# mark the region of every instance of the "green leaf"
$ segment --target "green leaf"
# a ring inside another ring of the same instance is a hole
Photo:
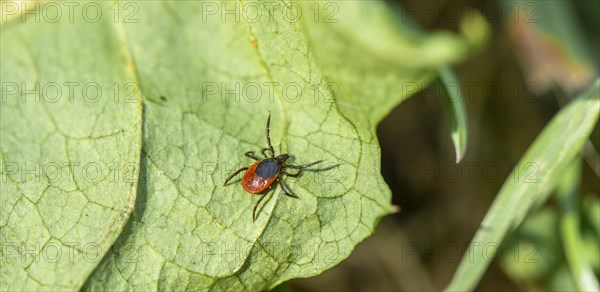
[[[380,154],[375,131],[376,124],[395,106],[415,91],[402,90],[405,83],[430,82],[435,74],[430,70],[408,70],[374,57],[362,47],[354,44],[355,36],[345,27],[352,18],[348,11],[367,6],[388,13],[379,2],[366,5],[356,2],[337,2],[339,23],[325,24],[308,17],[312,3],[301,2],[304,17],[300,23],[281,20],[282,6],[272,11],[274,21],[265,18],[255,22],[221,22],[220,14],[203,21],[199,16],[203,4],[198,2],[179,4],[140,3],[140,19],[153,19],[152,23],[126,25],[144,94],[146,98],[143,155],[139,198],[131,221],[116,246],[99,267],[87,284],[88,289],[162,289],[201,288],[237,290],[259,290],[271,288],[288,279],[315,275],[335,265],[348,256],[356,244],[372,233],[380,217],[391,212],[390,193],[380,174]],[[288,187],[301,198],[294,199],[281,195],[279,187],[269,194],[258,209],[258,221],[252,222],[252,208],[259,198],[243,191],[238,181],[223,188],[222,184],[228,174],[253,162],[242,155],[246,150],[258,151],[265,146],[264,125],[269,110],[272,114],[271,136],[277,152],[290,152],[292,163],[301,164],[325,158],[327,163],[303,174],[301,178],[285,180]],[[371,26],[380,15],[366,14],[360,25]],[[257,2],[245,2],[241,5],[266,8]],[[261,96],[245,91],[252,84]],[[284,88],[298,85],[300,95]],[[275,84],[272,96],[266,83]],[[323,14],[324,4],[318,4]],[[165,9],[173,14],[164,15]]]
[[[0,80],[2,85],[0,114],[1,140],[0,228],[1,262],[0,290],[76,290],[80,288],[117,238],[129,217],[135,201],[141,144],[142,104],[135,88],[126,88],[134,80],[132,74],[123,63],[131,62],[122,48],[118,33],[107,18],[94,23],[82,22],[74,25],[64,18],[50,25],[33,21],[23,24],[2,27],[0,47],[1,57]]]
[[[322,2],[189,1],[179,2],[142,1],[138,2],[98,2],[103,14],[100,23],[66,17],[58,24],[17,23],[18,17],[2,29],[2,81],[30,84],[39,78],[46,82],[96,82],[107,93],[118,80],[119,98],[128,96],[128,81],[143,97],[143,117],[138,97],[132,105],[113,96],[94,104],[78,102],[2,104],[2,162],[55,161],[135,163],[135,173],[127,184],[112,183],[107,179],[92,185],[77,183],[62,184],[46,196],[44,186],[2,185],[2,208],[11,208],[24,194],[4,197],[4,193],[22,194],[16,189],[35,188],[31,193],[42,197],[30,199],[29,208],[14,214],[2,227],[3,239],[25,238],[40,229],[69,229],[74,221],[76,240],[83,242],[101,242],[102,256],[120,232],[122,234],[100,262],[74,261],[68,265],[20,263],[14,260],[7,270],[2,265],[2,290],[19,289],[77,290],[96,266],[83,288],[114,290],[198,289],[259,290],[272,288],[288,279],[316,275],[346,259],[356,244],[371,234],[381,217],[391,212],[390,191],[380,175],[380,152],[375,130],[378,123],[394,107],[434,79],[436,67],[468,57],[470,43],[450,33],[414,41],[393,18],[385,3],[356,1]],[[300,178],[285,178],[285,185],[300,198],[296,200],[282,195],[278,186],[263,199],[256,222],[252,222],[252,209],[259,197],[243,191],[238,179],[223,187],[224,179],[236,169],[254,163],[242,153],[266,147],[265,122],[268,112],[272,112],[271,137],[277,153],[290,153],[289,163],[302,164],[325,158],[326,162],[304,172]],[[111,208],[108,215],[71,204],[70,191],[81,188],[82,198]],[[34,218],[38,212],[33,202],[53,199],[47,208],[52,224]],[[411,55],[406,56],[388,46],[382,52],[371,41],[382,41],[404,46]],[[35,274],[28,286],[6,281]],[[123,228],[137,187],[137,196],[131,218]],[[54,127],[66,142],[51,140]],[[36,287],[42,270],[45,287]],[[302,9],[302,17],[295,18],[293,9]],[[5,131],[21,139],[4,139]],[[241,14],[225,13],[239,8]]]
[[[491,245],[497,246],[501,243],[507,233],[518,226],[530,210],[545,201],[549,193],[554,190],[561,175],[573,158],[578,155],[584,143],[590,134],[597,121],[600,108],[600,79],[592,87],[559,112],[537,138],[506,180],[497,197],[486,215],[469,248],[473,257],[464,257],[447,290],[472,290],[478,282],[487,267],[489,260],[495,253]]]

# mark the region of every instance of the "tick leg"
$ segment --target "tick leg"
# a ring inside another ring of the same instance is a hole
[[[241,172],[247,170],[248,168],[249,167],[246,167],[242,168],[238,170],[227,178],[223,185],[223,186],[227,185],[227,182],[233,178],[235,176]]]
[[[267,158],[271,157],[272,159],[274,156],[274,151],[273,153],[272,151],[270,156],[266,154],[266,151],[271,151],[271,149],[267,148],[263,148],[261,152],[264,157]]]
[[[298,198],[298,197],[294,195],[287,191],[284,185],[280,179],[278,178],[277,180],[285,195],[286,195],[293,198]]]
[[[249,151],[245,153],[245,156],[258,161],[262,160],[261,158],[257,157],[254,153],[254,151]]]
[[[311,166],[315,165],[324,161],[325,160],[321,160],[311,163],[297,166],[295,165],[288,165],[284,166],[287,168],[296,169],[302,169],[307,168]]]
[[[290,177],[298,177],[301,173],[301,169],[296,173],[288,173],[287,171],[283,170],[282,173],[283,174]]]
[[[267,143],[272,154],[272,156],[274,156],[274,152],[275,154],[273,147],[271,143],[270,136],[270,119],[271,115],[269,111],[269,114],[266,125],[266,133]],[[264,155],[264,152],[263,153]]]
[[[253,209],[253,221],[256,221],[256,210],[258,206],[261,202],[266,196],[268,192],[266,192],[266,193],[262,195],[260,199],[258,200]]]

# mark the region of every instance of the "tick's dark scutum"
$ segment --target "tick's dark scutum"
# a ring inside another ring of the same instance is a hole
[[[270,159],[265,159],[259,163],[258,167],[256,169],[256,173],[259,177],[267,179],[276,176],[279,172],[279,166],[276,160],[269,158]]]

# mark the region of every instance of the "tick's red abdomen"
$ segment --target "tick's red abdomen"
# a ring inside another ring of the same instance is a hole
[[[265,190],[274,182],[278,175],[268,178],[263,178],[259,176],[256,172],[256,168],[257,168],[260,162],[257,162],[248,168],[243,177],[241,182],[244,189],[248,192],[254,194],[259,194]]]

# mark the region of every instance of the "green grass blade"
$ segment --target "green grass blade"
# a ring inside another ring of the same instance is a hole
[[[464,257],[446,290],[453,291],[461,291],[474,289],[489,264],[489,260],[495,253],[495,248],[499,246],[507,233],[519,225],[530,209],[545,200],[550,192],[554,190],[559,179],[565,169],[575,156],[579,154],[585,142],[597,121],[600,108],[600,80],[597,80],[592,87],[560,111],[545,128],[513,170],[505,182],[498,195],[482,222],[467,252],[469,256]]]
[[[436,81],[438,84],[437,88],[446,105],[446,109],[450,118],[450,122],[451,138],[455,148],[456,160],[457,163],[461,161],[465,154],[467,146],[468,124],[466,109],[460,84],[450,67],[444,66],[438,71],[439,75]]]
[[[571,273],[576,282],[578,289],[582,291],[599,291],[600,288],[591,267],[587,261],[585,255],[585,250],[580,231],[579,210],[579,186],[581,178],[581,159],[576,158],[565,173],[565,174],[559,185],[557,195],[562,211],[560,222],[560,231],[567,260]]]

